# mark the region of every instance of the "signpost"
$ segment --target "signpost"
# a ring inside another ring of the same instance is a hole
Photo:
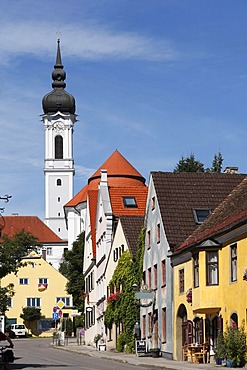
[[[54,313],[53,311],[52,315],[52,319],[56,321],[57,319],[58,321],[59,315],[58,313]]]

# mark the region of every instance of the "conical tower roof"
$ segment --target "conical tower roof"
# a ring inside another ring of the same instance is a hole
[[[111,156],[103,163],[93,175],[89,178],[88,183],[90,189],[97,188],[99,182],[101,177],[101,170],[107,170],[107,177],[109,186],[134,187],[139,186],[143,186],[145,183],[145,179],[127,160],[118,150],[115,150]]]

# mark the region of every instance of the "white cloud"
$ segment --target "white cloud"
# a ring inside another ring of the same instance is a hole
[[[76,58],[95,60],[107,58],[143,60],[154,61],[169,61],[178,59],[181,55],[173,46],[171,42],[167,40],[159,40],[147,37],[131,32],[118,32],[108,27],[96,24],[93,22],[87,22],[86,25],[77,24],[69,25],[63,25],[62,32],[63,56],[78,57]],[[17,55],[26,54],[34,55],[37,57],[48,55],[53,57],[54,51],[54,41],[57,30],[57,26],[51,23],[41,22],[36,20],[25,22],[2,22],[0,25],[0,42],[1,46],[0,55],[0,63],[5,63]]]

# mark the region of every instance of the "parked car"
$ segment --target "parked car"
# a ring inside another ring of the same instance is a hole
[[[23,324],[14,324],[10,325],[10,330],[14,333],[16,337],[26,337],[27,335],[27,330],[25,325]]]

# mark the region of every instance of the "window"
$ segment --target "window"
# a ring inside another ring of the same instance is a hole
[[[52,247],[47,247],[47,255],[52,255]]]
[[[58,202],[60,202],[61,198],[59,196],[58,198]]]
[[[26,303],[27,307],[41,307],[41,298],[27,298],[27,302],[26,300],[27,304]]]
[[[113,252],[113,259],[115,263],[118,259],[118,248],[115,248]]]
[[[38,284],[48,284],[48,278],[39,278],[38,280]]]
[[[153,289],[157,289],[157,265],[158,264],[154,265],[154,285]]]
[[[207,277],[207,285],[218,285],[218,251],[209,251],[211,252],[206,252],[206,261],[207,267],[206,265]]]
[[[147,233],[147,248],[150,249],[150,230],[148,230]]]
[[[160,243],[160,224],[158,224],[157,227],[157,243]]]
[[[194,209],[193,212],[195,220],[196,223],[199,224],[203,223],[208,216],[211,212],[211,210],[209,209]]]
[[[8,299],[7,297],[7,307],[9,308],[13,307],[13,300],[10,296]]]
[[[161,278],[162,282],[162,286],[165,286],[166,284],[166,260],[163,260],[161,264],[161,270],[162,274]]]
[[[68,248],[66,246],[63,250],[63,255],[64,255],[68,252]]]
[[[125,209],[126,208],[137,208],[137,205],[135,197],[131,196],[125,196],[124,198],[123,196],[123,201]]]
[[[166,308],[162,308],[162,341],[163,343],[166,342]]]
[[[148,289],[151,289],[151,268],[149,268],[148,271]]]
[[[57,179],[57,186],[61,186],[62,184],[62,183],[61,179]]]
[[[65,307],[70,307],[70,297],[56,297],[56,303],[57,303],[61,300],[65,305]]]
[[[180,269],[182,270],[179,270],[179,293],[184,293],[184,269]]]
[[[230,247],[231,251],[231,282],[237,281],[237,243],[236,243]]]
[[[153,211],[155,208],[155,197],[152,197],[151,201],[152,209]]]
[[[27,278],[19,278],[19,285],[28,285],[29,283],[29,279]]]
[[[63,159],[63,139],[61,135],[57,135],[55,138],[55,159]]]
[[[60,230],[62,229],[58,228],[58,232],[62,231]]]
[[[148,336],[151,336],[152,334],[152,314],[150,313],[148,313]]]
[[[142,320],[142,338],[146,338],[146,315],[143,315]]]
[[[194,288],[199,287],[199,254],[197,254],[193,256],[193,271],[194,277],[193,275],[194,279]]]

